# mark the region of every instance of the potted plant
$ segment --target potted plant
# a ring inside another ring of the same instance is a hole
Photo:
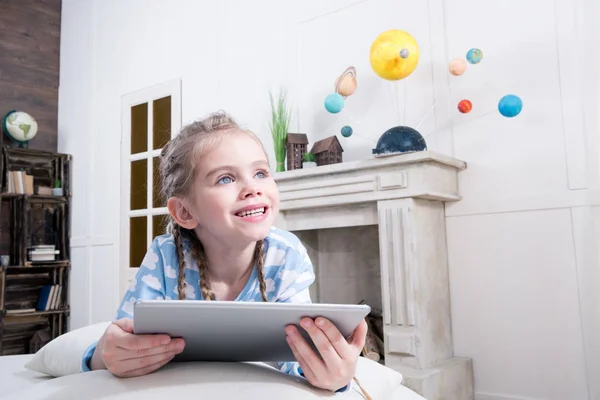
[[[63,196],[63,190],[61,186],[61,180],[58,180],[58,178],[55,182],[54,188],[52,188],[52,192],[54,196]]]
[[[287,135],[290,123],[291,113],[287,108],[285,91],[280,91],[278,99],[276,103],[271,92],[269,92],[271,108],[271,117],[269,123],[272,136],[276,162],[276,172],[280,172],[285,171],[285,165],[286,149]]]
[[[310,168],[315,167],[317,166],[315,156],[310,152],[308,152],[303,155],[303,162],[302,164],[303,168]]]

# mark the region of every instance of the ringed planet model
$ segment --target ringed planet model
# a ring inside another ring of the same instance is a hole
[[[345,98],[353,94],[357,87],[356,70],[354,67],[350,66],[336,79],[335,84],[335,92],[344,97]]]

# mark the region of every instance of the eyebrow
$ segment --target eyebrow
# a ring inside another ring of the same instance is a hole
[[[205,178],[208,178],[216,174],[220,171],[227,170],[234,170],[237,168],[236,167],[228,165],[223,165],[225,166],[220,166],[209,171],[205,176]],[[252,163],[253,168],[254,167],[264,165],[268,165],[268,164],[266,160],[258,160]]]

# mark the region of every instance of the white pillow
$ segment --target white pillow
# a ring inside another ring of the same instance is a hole
[[[205,398],[214,399],[306,400],[338,397],[331,392],[314,388],[303,379],[282,373],[264,364],[258,363],[215,363],[186,362],[182,363],[172,363],[151,374],[134,378],[118,379],[105,370],[94,371],[47,380],[12,393],[7,398],[0,395],[0,399],[10,399],[21,398],[31,400],[81,398],[83,393],[89,394],[96,400],[143,400],[172,398],[177,399]],[[398,372],[361,357],[358,366],[357,376],[363,387],[369,394],[373,400],[425,400],[420,396],[401,384],[402,376]],[[339,396],[344,399],[353,400],[365,400],[357,386],[352,390]]]
[[[314,388],[303,379],[284,374],[262,363],[172,363],[153,373],[142,377],[123,379],[115,378],[106,370],[81,373],[81,365],[83,354],[93,342],[98,340],[111,322],[103,322],[73,330],[54,339],[36,353],[30,361],[25,364],[25,368],[58,378],[36,384],[24,391],[20,397],[29,399],[48,398],[49,394],[56,392],[58,398],[73,398],[85,391],[92,390],[96,399],[155,399],[169,392],[169,397],[194,396],[201,393],[209,398],[236,398],[243,395],[260,393],[261,400],[272,398],[291,400],[330,397],[332,393]],[[360,356],[357,367],[356,376],[362,386],[373,399],[425,400],[402,384],[402,376],[399,372]],[[357,385],[353,384],[353,390],[345,394],[348,399],[363,398]]]
[[[81,365],[83,354],[93,342],[99,340],[111,322],[102,322],[70,331],[52,340],[39,350],[29,362],[25,364],[25,368],[34,371],[56,377],[81,373]]]

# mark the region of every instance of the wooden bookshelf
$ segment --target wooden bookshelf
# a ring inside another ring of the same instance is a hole
[[[9,265],[0,266],[0,355],[26,354],[35,352],[49,341],[66,332],[70,309],[68,292],[71,265],[70,256],[70,218],[71,198],[70,181],[71,155],[36,150],[4,147],[0,159],[0,255],[10,255]],[[45,286],[54,288],[52,301],[39,301],[43,295]],[[33,182],[33,187],[19,184],[15,187],[15,179],[25,181],[24,177]],[[36,254],[44,251],[57,252],[46,259]],[[57,187],[61,188],[63,193],[47,192]]]

